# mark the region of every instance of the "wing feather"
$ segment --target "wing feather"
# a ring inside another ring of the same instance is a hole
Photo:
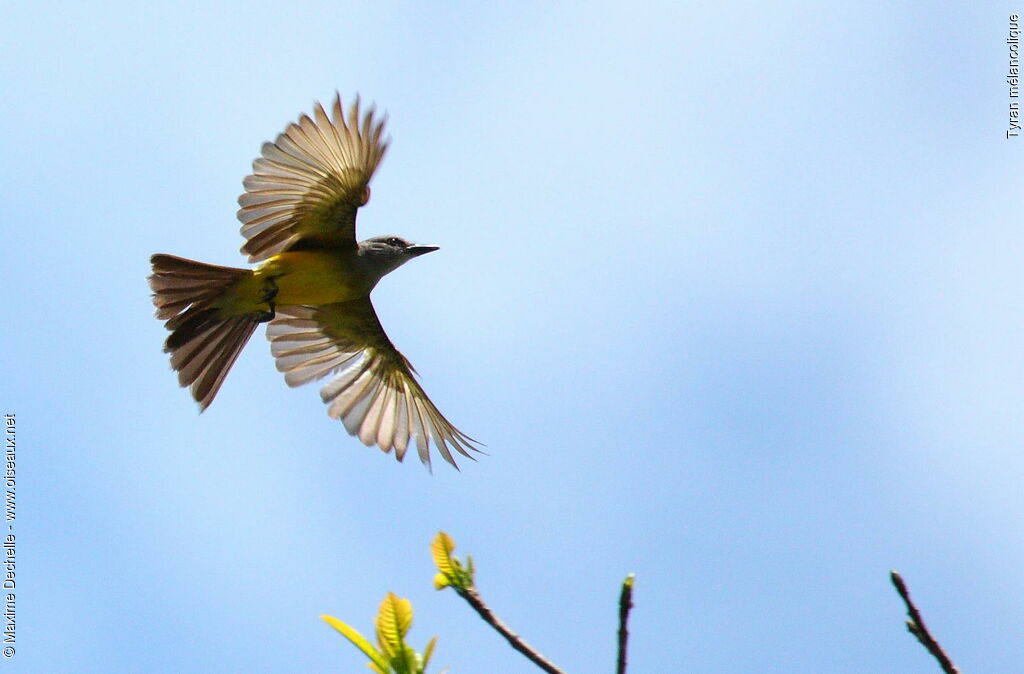
[[[432,403],[416,379],[412,367],[387,338],[368,298],[321,306],[277,306],[277,315],[270,323],[267,333],[278,370],[284,373],[288,384],[293,387],[334,373],[334,378],[321,388],[321,398],[328,406],[328,415],[343,422],[347,431],[369,446],[375,444],[386,453],[394,450],[397,460],[402,461],[411,442],[415,442],[420,459],[429,466],[431,442],[446,461],[457,467],[452,451],[473,459],[471,452],[478,452],[477,443],[454,427]]]
[[[318,102],[314,105],[313,116],[303,114],[272,142],[262,144],[260,157],[253,162],[253,173],[243,180],[245,191],[239,198],[238,218],[242,224],[241,232],[247,240],[242,249],[251,262],[261,261],[300,244],[309,247],[339,248],[354,246],[356,212],[369,198],[369,183],[388,146],[383,136],[386,118],[376,119],[373,106],[360,116],[358,96],[350,107],[348,122],[345,118],[340,97],[336,95],[333,105],[333,120]]]

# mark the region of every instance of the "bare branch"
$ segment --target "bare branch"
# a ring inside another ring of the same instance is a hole
[[[627,627],[629,614],[633,606],[632,601],[632,592],[635,576],[631,572],[623,583],[619,603],[618,657],[617,658],[617,674],[626,674],[627,654],[628,631]]]
[[[906,605],[910,620],[906,621],[908,631],[915,636],[918,640],[937,660],[946,674],[959,674],[959,670],[928,630],[921,615],[909,596],[909,592],[902,578],[898,572],[891,570],[890,575],[893,584]]]
[[[565,673],[530,646],[499,619],[495,616],[491,610],[483,601],[475,587],[470,587],[463,589],[453,587],[457,593],[467,601],[482,618],[505,638],[513,648],[521,653],[544,671],[550,674],[565,674]]]

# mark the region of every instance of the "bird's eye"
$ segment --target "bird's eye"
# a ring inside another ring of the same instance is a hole
[[[396,247],[400,248],[404,248],[402,240],[396,237],[392,237],[387,240],[387,244]]]

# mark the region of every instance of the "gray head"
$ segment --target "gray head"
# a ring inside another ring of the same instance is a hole
[[[400,237],[392,235],[386,235],[369,238],[359,243],[359,253],[369,264],[373,271],[377,273],[379,278],[396,269],[409,260],[418,256],[440,249],[433,245],[414,244]]]

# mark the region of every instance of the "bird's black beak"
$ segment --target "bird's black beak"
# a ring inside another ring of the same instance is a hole
[[[438,250],[439,246],[434,245],[414,244],[407,247],[405,250],[410,256],[414,257]]]

